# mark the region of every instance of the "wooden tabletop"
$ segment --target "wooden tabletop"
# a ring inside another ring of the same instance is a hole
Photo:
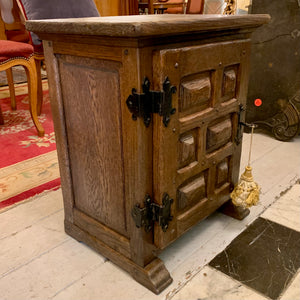
[[[161,14],[157,15],[145,15],[123,16],[88,18],[64,19],[55,19],[27,21],[26,26],[27,30],[39,33],[68,34],[122,37],[143,37],[161,35],[172,35],[197,32],[243,28],[254,28],[269,22],[270,16],[265,14],[237,15],[230,16],[222,15],[196,15],[174,14]]]

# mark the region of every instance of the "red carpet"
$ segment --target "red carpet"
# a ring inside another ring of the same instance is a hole
[[[50,190],[60,187],[60,182],[56,152],[55,136],[53,127],[48,90],[44,91],[44,99],[42,113],[39,119],[45,130],[45,137],[38,137],[29,112],[28,105],[28,94],[17,95],[17,111],[12,111],[10,107],[10,98],[3,98],[4,94],[0,92],[0,100],[5,124],[0,126],[0,142],[1,146],[0,169],[0,209],[24,200],[46,190]],[[24,85],[18,89],[24,88]],[[22,94],[22,90],[18,92]]]

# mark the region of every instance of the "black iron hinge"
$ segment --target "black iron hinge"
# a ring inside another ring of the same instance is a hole
[[[150,90],[150,80],[146,77],[143,82],[142,87],[143,93],[139,94],[137,93],[136,89],[132,88],[132,94],[127,98],[126,103],[129,110],[132,114],[132,119],[136,121],[138,117],[142,117],[147,128],[151,121],[153,113],[157,113],[163,117],[163,122],[166,128],[170,120],[170,116],[176,112],[176,108],[172,108],[172,96],[176,91],[176,87],[171,85],[168,76],[165,80],[163,84],[163,91],[154,91]]]
[[[169,223],[172,219],[171,212],[171,205],[173,202],[173,198],[172,200],[166,192],[163,197],[162,205],[160,205],[153,203],[151,197],[147,194],[144,200],[144,207],[140,208],[138,204],[133,208],[131,213],[137,227],[139,228],[144,227],[147,233],[151,230],[153,226],[153,222],[158,222],[164,232],[167,230]]]

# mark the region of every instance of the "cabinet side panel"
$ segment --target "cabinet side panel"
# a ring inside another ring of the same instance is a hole
[[[60,55],[58,58],[61,77],[63,101],[64,107],[73,186],[75,205],[79,210],[120,233],[127,236],[125,205],[124,200],[124,180],[121,126],[121,119],[119,87],[119,72],[120,64],[115,62],[71,56]]]
[[[64,116],[64,112],[62,100],[60,76],[58,67],[58,63],[53,51],[52,42],[48,41],[43,41],[44,52],[45,58],[47,62],[47,73],[49,85],[49,90],[51,102],[51,109],[54,123],[55,135],[57,150],[59,165],[63,197],[64,201],[64,208],[65,218],[68,222],[73,223],[73,205],[74,207],[73,195],[72,180],[69,165],[69,157]]]

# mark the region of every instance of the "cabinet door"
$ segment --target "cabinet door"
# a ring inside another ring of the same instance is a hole
[[[165,127],[160,116],[154,115],[153,140],[154,147],[153,158],[154,196],[155,202],[162,204],[163,194],[167,193],[174,201],[171,207],[171,215],[174,217],[165,233],[156,223],[154,231],[154,241],[156,246],[162,249],[199,221],[209,215],[230,198],[230,193],[238,178],[241,146],[234,141],[237,134],[239,105],[245,102],[247,86],[248,62],[250,47],[249,40],[239,40],[173,49],[161,50],[154,51],[153,64],[153,74],[154,89],[161,90],[165,77],[169,78],[171,85],[176,86],[177,90],[172,99],[172,104],[177,112],[171,116],[169,124]]]

